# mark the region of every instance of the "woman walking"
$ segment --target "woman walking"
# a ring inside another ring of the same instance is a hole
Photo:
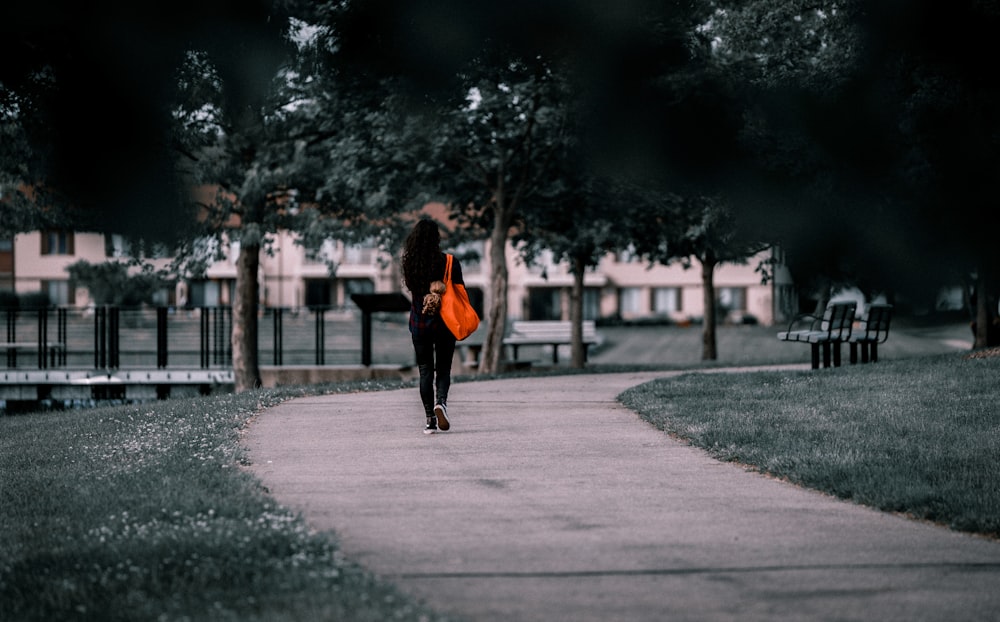
[[[457,340],[440,316],[440,282],[444,277],[447,256],[440,250],[440,230],[434,221],[423,219],[416,223],[404,243],[402,258],[403,281],[412,296],[409,325],[419,372],[419,390],[426,420],[425,435],[448,430],[450,426],[447,411],[447,401],[451,380],[451,368]],[[451,276],[452,285],[464,285],[459,261],[453,258]]]

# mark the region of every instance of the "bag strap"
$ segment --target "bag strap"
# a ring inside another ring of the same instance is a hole
[[[446,254],[446,263],[443,281],[450,289],[451,283],[451,273],[453,257],[451,254]]]

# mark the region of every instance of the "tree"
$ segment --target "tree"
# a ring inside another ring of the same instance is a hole
[[[535,215],[557,220],[561,214],[544,211],[559,182],[557,168],[549,178],[543,173],[555,164],[553,156],[573,134],[562,128],[567,101],[579,102],[584,111],[578,129],[585,127],[586,140],[580,144],[591,157],[595,178],[642,177],[663,179],[665,158],[670,160],[674,182],[690,175],[701,180],[717,159],[714,152],[730,126],[713,121],[709,105],[700,126],[693,128],[683,119],[664,127],[664,98],[650,97],[665,71],[682,72],[690,62],[690,30],[708,10],[702,3],[626,1],[612,8],[613,19],[576,2],[467,3],[454,0],[430,0],[402,5],[383,0],[371,0],[330,8],[329,14],[342,25],[339,44],[347,64],[368,74],[403,78],[418,108],[427,99],[452,98],[441,117],[445,120],[441,134],[432,138],[437,150],[424,172],[439,183],[437,196],[448,197],[463,224],[490,232],[491,262],[494,268],[488,333],[480,370],[493,371],[498,366],[506,314],[507,286],[505,246],[513,226],[524,232]],[[676,144],[668,159],[662,147]],[[438,37],[443,30],[457,36]]]
[[[250,95],[242,91],[240,82],[228,82],[208,53],[192,49],[181,68],[175,117],[178,121],[176,144],[185,157],[185,167],[193,183],[215,191],[209,200],[199,202],[201,236],[193,238],[188,248],[193,250],[195,239],[214,235],[238,253],[231,339],[235,388],[240,391],[259,387],[261,382],[257,353],[257,322],[259,299],[258,277],[260,253],[267,248],[268,234],[288,226],[292,209],[289,166],[297,162],[294,141],[289,138],[291,124],[281,110],[287,102],[280,86],[282,76],[275,65],[268,76],[272,91]],[[239,50],[234,48],[222,56],[221,64],[234,63]]]
[[[768,248],[769,244],[747,239],[742,235],[733,210],[722,197],[694,197],[681,201],[685,205],[677,213],[683,229],[679,232],[675,230],[669,241],[647,249],[644,254],[663,263],[678,259],[690,268],[692,257],[700,263],[704,308],[702,350],[702,360],[716,360],[718,356],[716,333],[718,320],[717,295],[714,283],[714,273],[721,263],[744,263],[750,257]]]
[[[240,274],[233,337],[237,390],[259,385],[256,357],[256,251],[263,239],[269,194],[268,180],[276,175],[265,166],[276,159],[261,154],[267,128],[262,124],[273,79],[288,50],[285,35],[288,14],[269,2],[167,3],[138,14],[126,3],[105,3],[98,9],[65,5],[55,12],[45,3],[4,5],[0,54],[8,61],[0,69],[0,86],[17,97],[17,119],[25,134],[32,158],[18,176],[37,193],[34,200],[42,211],[72,206],[67,224],[81,229],[177,243],[184,234],[183,225],[196,221],[185,178],[176,167],[178,146],[202,165],[213,154],[218,177],[228,189],[213,205],[240,211]],[[191,100],[201,102],[205,109],[176,108],[177,76],[179,68],[213,69],[207,80],[189,80]],[[174,132],[178,120],[189,130],[180,141]],[[106,36],[108,23],[122,24],[114,36]],[[55,206],[42,196],[62,199]],[[243,166],[242,180],[234,169]],[[204,223],[221,223],[206,216]],[[225,153],[235,156],[224,164]],[[186,167],[189,177],[197,167]]]
[[[987,280],[976,288],[983,292],[997,291],[996,233],[986,224],[993,201],[991,179],[997,166],[998,89],[982,60],[996,56],[988,35],[1000,22],[1000,12],[994,3],[966,0],[946,6],[931,2],[886,2],[876,5],[849,0],[816,5],[795,0],[761,0],[718,10],[704,32],[716,42],[714,60],[726,67],[738,66],[744,80],[755,85],[751,109],[754,119],[748,138],[764,165],[758,178],[772,185],[769,220],[783,228],[774,230],[798,268],[839,280],[856,280],[867,291],[897,291],[915,298],[968,274]],[[976,347],[986,346],[995,312],[986,295],[977,297]],[[831,223],[839,223],[841,235],[830,235]]]
[[[70,265],[67,269],[73,281],[86,287],[94,303],[100,305],[135,306],[152,303],[153,295],[171,284],[162,274],[158,274],[149,264],[144,264],[139,272],[129,275],[129,264],[121,262],[106,262],[94,265],[82,259]]]
[[[389,80],[373,84],[339,84],[334,88],[325,88],[316,113],[330,128],[321,127],[316,138],[307,142],[307,152],[319,168],[314,174],[318,181],[308,203],[312,209],[303,210],[297,226],[306,247],[316,247],[322,240],[333,238],[348,240],[374,240],[386,253],[395,254],[412,224],[413,215],[425,206],[419,185],[419,169],[430,159],[425,120],[407,109],[405,100]]]
[[[432,137],[432,154],[420,173],[434,195],[444,199],[464,225],[489,232],[490,264],[492,268],[490,304],[487,320],[488,331],[479,367],[481,374],[498,371],[507,319],[508,275],[506,248],[513,228],[523,225],[523,215],[544,205],[544,196],[552,182],[556,159],[568,140],[566,115],[562,103],[567,91],[551,67],[539,58],[529,62],[502,55],[475,63],[463,76],[460,99],[445,102],[441,114],[443,121],[438,134]]]
[[[625,148],[622,157],[642,180],[644,197],[629,214],[634,225],[629,235],[637,252],[651,261],[665,264],[680,261],[688,268],[694,258],[701,265],[705,313],[702,356],[703,360],[717,359],[715,269],[722,262],[741,262],[768,246],[766,231],[744,226],[755,203],[747,189],[755,169],[753,154],[747,147],[748,87],[728,73],[736,63],[713,60],[712,54],[721,55],[712,20],[696,7],[689,11],[661,13],[646,35],[646,68],[622,81],[633,111],[622,132],[632,140],[617,142]],[[719,9],[715,17],[728,15]]]
[[[875,21],[872,32],[889,35],[887,65],[883,70],[898,87],[896,105],[900,120],[897,125],[903,146],[898,172],[902,200],[925,227],[921,241],[932,241],[918,248],[956,271],[971,275],[975,280],[975,307],[972,311],[975,349],[1000,344],[1000,321],[997,317],[1000,288],[1000,255],[993,215],[996,202],[993,179],[1000,162],[1000,88],[991,73],[983,67],[983,59],[996,58],[995,48],[981,38],[1000,26],[1000,8],[993,3],[969,0],[949,5],[946,13],[928,1],[917,4],[905,31],[890,21]]]
[[[646,218],[650,214],[640,207],[644,194],[642,190],[617,179],[601,178],[586,172],[586,164],[578,159],[578,151],[571,149],[577,142],[571,141],[566,144],[569,152],[560,156],[561,171],[557,178],[558,182],[544,207],[525,214],[525,226],[515,237],[522,255],[528,263],[543,250],[551,251],[556,261],[567,261],[574,280],[570,291],[571,351],[571,367],[582,368],[585,364],[585,347],[583,341],[584,282],[587,269],[596,266],[606,253],[628,246],[631,240],[626,214],[642,214]]]

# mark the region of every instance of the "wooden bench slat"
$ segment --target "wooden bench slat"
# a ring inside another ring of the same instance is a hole
[[[849,340],[850,354],[850,362],[854,365],[858,360],[858,350],[860,345],[862,363],[877,362],[878,358],[878,344],[885,342],[888,338],[892,314],[892,305],[880,303],[876,303],[869,306],[866,314],[859,327],[852,334]]]
[[[840,344],[850,340],[857,306],[855,302],[835,302],[828,305],[821,317],[809,314],[798,315],[790,322],[788,330],[777,334],[778,339],[784,341],[809,343],[811,347],[811,364],[813,369],[819,368],[819,354],[822,347],[824,367],[829,367],[832,352],[834,366],[840,366]],[[796,326],[808,323],[808,328],[796,330]]]
[[[503,340],[503,344],[511,346],[513,350],[513,359],[517,361],[519,345],[547,345],[553,347],[553,364],[558,364],[558,346],[571,344],[572,338],[572,322],[547,320],[534,321],[526,320],[518,320],[511,323],[511,331]],[[590,346],[600,342],[596,329],[596,324],[591,320],[585,320],[582,324],[582,335],[584,347],[584,355],[586,356]]]

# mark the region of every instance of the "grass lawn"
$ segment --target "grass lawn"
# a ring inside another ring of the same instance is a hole
[[[277,504],[247,471],[240,433],[258,411],[303,393],[397,388],[398,381],[266,391],[77,411],[0,417],[0,620],[260,620],[438,620],[442,617],[411,601],[340,554],[333,534],[312,532],[299,516]],[[996,536],[1000,533],[1000,357],[967,360],[958,354],[803,372],[689,375],[648,384],[622,394],[623,401],[661,428],[705,448],[721,459],[735,461],[859,502],[945,523],[959,529]]]
[[[950,526],[954,529],[997,537],[1000,533],[1000,357],[966,359],[960,355],[944,355],[804,372],[721,374],[690,374],[633,388],[619,396],[622,402],[658,428],[702,448],[720,460],[740,463],[792,482],[888,511],[898,512]]]
[[[274,391],[79,411],[0,417],[0,621],[96,620],[252,620],[424,620],[439,619],[341,556],[332,535],[312,532],[297,515],[276,504],[240,464],[245,460],[239,433],[256,412],[296,393]]]

